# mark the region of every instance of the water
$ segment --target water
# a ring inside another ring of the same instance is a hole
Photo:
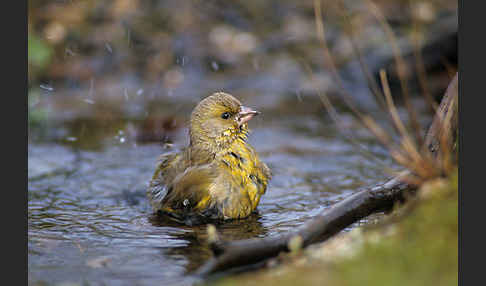
[[[153,216],[145,196],[145,190],[154,170],[157,157],[161,154],[185,146],[187,130],[183,127],[176,131],[171,145],[138,142],[130,131],[135,123],[125,120],[116,122],[75,120],[48,124],[51,133],[37,137],[29,143],[28,222],[29,279],[31,283],[44,281],[52,284],[70,282],[92,285],[187,285],[195,282],[190,273],[212,256],[206,244],[206,226],[189,227],[163,223]],[[318,114],[306,114],[297,108],[285,117],[275,110],[269,110],[249,124],[253,131],[249,140],[275,174],[258,208],[258,213],[248,219],[217,226],[222,238],[230,240],[269,236],[291,230],[360,188],[378,182],[385,176],[380,165],[365,158],[356,147],[340,137],[333,125]],[[369,143],[369,134],[360,139],[371,147],[381,149]]]

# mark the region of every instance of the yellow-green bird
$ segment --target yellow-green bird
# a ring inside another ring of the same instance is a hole
[[[256,209],[261,197],[265,192],[271,176],[270,169],[259,158],[257,153],[247,141],[249,131],[247,122],[260,112],[247,107],[243,106],[239,100],[227,93],[217,92],[203,99],[194,109],[191,114],[189,131],[190,141],[189,146],[177,153],[162,155],[147,191],[147,196],[154,211],[160,215],[165,215],[179,222],[191,225],[216,220],[240,219],[248,216]]]

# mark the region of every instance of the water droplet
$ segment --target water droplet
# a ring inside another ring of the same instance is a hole
[[[50,86],[45,84],[41,84],[40,87],[41,88],[48,91],[52,91],[55,89]]]
[[[66,140],[72,142],[77,141],[77,137],[67,137]]]
[[[257,71],[260,70],[260,63],[258,59],[254,58],[252,61],[253,68]]]
[[[90,80],[90,87],[88,97],[90,97],[90,99],[93,95],[94,85],[94,79],[93,76]]]
[[[83,99],[83,101],[89,104],[94,104],[95,102],[93,100],[89,99]]]
[[[301,102],[304,100],[302,100],[301,91],[300,90],[296,90],[296,95],[300,103]]]
[[[107,49],[109,53],[112,53],[112,49],[110,45],[107,43],[105,43],[105,48]]]
[[[219,69],[219,67],[218,62],[217,64],[214,60],[212,63],[211,61],[211,66],[214,71],[218,71]]]
[[[131,34],[129,29],[127,29],[127,41],[128,47],[130,47],[131,39]]]
[[[75,56],[75,54],[71,49],[67,48],[66,47],[65,52],[68,56]]]
[[[144,93],[144,89],[140,89],[137,91],[137,95],[139,96],[143,94]]]
[[[122,137],[118,140],[120,140],[120,143],[124,143],[125,142],[125,138],[123,137]]]

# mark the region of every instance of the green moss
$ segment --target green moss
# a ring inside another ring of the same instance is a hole
[[[311,263],[304,266],[291,265],[233,277],[229,277],[219,282],[223,285],[246,285],[263,284],[284,286],[285,285],[378,285],[396,286],[403,285],[458,285],[458,183],[457,173],[445,182],[430,184],[422,190],[418,201],[399,210],[398,221],[392,226],[393,234],[382,236],[378,241],[366,240],[362,248],[351,258],[341,259],[332,263],[320,262]]]
[[[44,41],[29,31],[28,36],[28,75],[29,81],[37,81],[37,76],[46,68],[51,61],[52,56],[53,52],[51,47]]]
[[[457,285],[458,281],[458,206],[457,175],[453,175],[448,184],[433,188],[427,192],[431,195],[425,199],[404,218],[397,225],[397,233],[388,238],[383,239],[378,243],[367,243],[359,255],[354,258],[342,262],[336,265],[335,279],[345,285]]]
[[[33,65],[39,68],[43,68],[49,61],[51,57],[51,50],[49,46],[43,41],[35,35],[29,32],[28,37],[28,59],[29,65]]]

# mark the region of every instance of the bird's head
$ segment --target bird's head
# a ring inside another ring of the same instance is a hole
[[[191,146],[200,148],[215,153],[229,146],[235,139],[240,138],[245,141],[248,132],[247,122],[256,115],[260,113],[248,107],[243,106],[239,100],[229,94],[221,92],[217,92],[202,100],[194,109],[191,115],[190,124],[190,134]]]

